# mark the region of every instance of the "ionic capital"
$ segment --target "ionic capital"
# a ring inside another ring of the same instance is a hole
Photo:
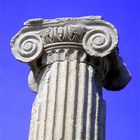
[[[122,88],[127,84],[130,79],[130,75],[122,61],[119,56],[118,51],[118,35],[117,31],[113,25],[109,23],[104,21],[100,16],[90,16],[92,17],[70,18],[65,18],[49,20],[37,19],[30,20],[25,23],[25,27],[19,31],[11,41],[13,55],[14,55],[18,61],[26,62],[30,65],[33,75],[29,77],[39,77],[38,74],[42,68],[52,64],[57,61],[70,61],[77,60],[78,62],[87,63],[95,68],[101,75],[104,87],[110,90],[118,90]],[[28,81],[36,81],[34,78]],[[111,73],[111,79],[109,78]],[[118,74],[116,77],[116,72]]]

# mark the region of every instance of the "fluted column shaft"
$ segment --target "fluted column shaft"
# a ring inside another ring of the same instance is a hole
[[[39,88],[38,94],[34,102],[32,112],[31,124],[29,140],[104,140],[105,112],[105,104],[101,96],[101,91],[100,80],[97,80],[97,74],[95,70],[91,66],[84,63],[80,63],[75,60],[75,61],[56,62],[53,64],[48,72],[44,72],[44,74],[40,83]],[[100,119],[103,122],[99,122]]]

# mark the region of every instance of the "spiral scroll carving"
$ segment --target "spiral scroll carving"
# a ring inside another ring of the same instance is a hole
[[[36,59],[41,55],[43,47],[41,38],[38,36],[32,33],[26,33],[22,35],[21,35],[17,38],[16,38],[13,46],[15,46],[12,49],[12,51],[15,57],[19,60],[23,62],[30,62]]]
[[[92,27],[94,28],[92,29],[86,33],[83,39],[83,46],[86,52],[91,56],[99,57],[103,57],[111,53],[114,48],[116,48],[118,43],[118,35],[116,30],[112,25],[108,23],[107,24],[105,23],[101,23],[103,24],[99,24]]]

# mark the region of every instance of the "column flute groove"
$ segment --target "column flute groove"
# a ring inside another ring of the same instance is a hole
[[[58,73],[59,76],[58,81],[58,95],[56,103],[56,110],[54,126],[54,135],[53,140],[57,139],[61,139],[62,137],[63,131],[63,127],[62,127],[64,122],[62,121],[64,121],[63,117],[64,115],[65,99],[66,93],[65,95],[67,86],[66,84],[67,82],[67,62],[61,63],[61,62],[59,63],[60,67]]]
[[[69,77],[68,79],[68,73],[69,65],[68,61],[66,61],[67,65],[67,71],[66,69],[67,74],[66,79],[66,90],[65,95],[66,93],[64,103],[65,106],[64,107],[64,114],[63,119],[63,123],[62,127],[63,125],[63,129],[62,140],[63,140],[65,135],[65,127],[66,115],[67,105],[66,107],[67,100],[67,96],[68,91],[67,93],[68,88],[67,90],[68,85],[68,81]]]

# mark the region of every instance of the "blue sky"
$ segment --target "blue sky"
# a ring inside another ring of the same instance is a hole
[[[128,86],[124,89],[120,91],[116,92],[108,91],[103,89],[104,94],[103,95],[106,101],[107,105],[107,112],[106,135],[106,140],[140,140],[140,72],[140,62],[139,58],[140,54],[140,9],[140,5],[139,0],[25,0],[0,0],[0,140],[27,140],[28,136],[30,117],[31,107],[35,97],[35,95],[28,87],[27,81],[29,70],[28,65],[19,62],[12,56],[11,51],[10,45],[10,40],[15,34],[18,31],[23,27],[23,23],[28,19],[33,18],[42,18],[71,17],[76,17],[92,15],[101,15],[107,21],[111,22],[118,29],[120,40],[119,42],[120,54],[124,59],[129,69],[132,74],[132,79]]]

